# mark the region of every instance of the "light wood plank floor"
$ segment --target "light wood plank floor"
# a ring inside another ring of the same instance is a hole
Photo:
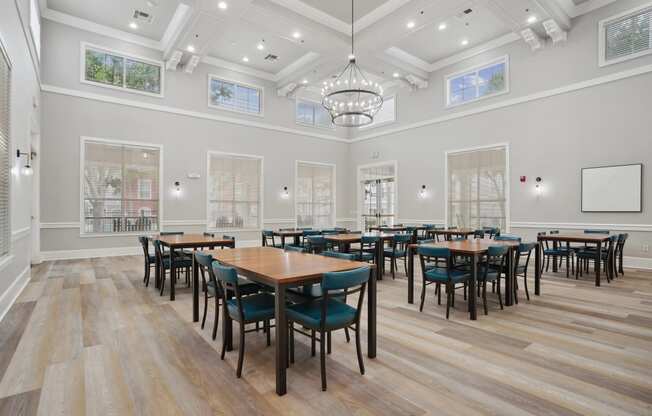
[[[597,289],[587,275],[580,281],[565,278],[565,273],[543,275],[542,296],[527,302],[521,290],[519,305],[500,311],[493,294],[488,317],[480,312],[478,321],[469,322],[461,291],[457,291],[456,306],[449,321],[444,319],[445,306],[438,306],[431,288],[423,313],[406,301],[406,280],[402,272],[394,282],[388,274],[379,285],[378,359],[370,360],[365,355],[366,375],[358,374],[354,343],[346,344],[343,332],[333,335],[333,353],[327,359],[329,391],[320,391],[319,359],[310,357],[308,340],[297,335],[296,363],[288,372],[288,395],[279,398],[274,391],[274,349],[266,347],[263,332],[248,334],[242,380],[235,377],[237,351],[229,352],[225,361],[219,360],[220,339],[210,340],[213,313],[210,309],[206,330],[191,322],[191,290],[182,286],[174,303],[143,285],[140,256],[49,262],[32,268],[32,280],[0,324],[0,415],[94,415],[329,414],[362,414],[525,415],[529,414],[652,415],[652,271],[626,270],[626,276]]]

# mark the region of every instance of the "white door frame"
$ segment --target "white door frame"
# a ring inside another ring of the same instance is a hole
[[[30,149],[27,151],[35,152],[36,157],[31,158],[31,163],[33,174],[31,178],[32,182],[32,190],[31,219],[30,223],[31,229],[31,264],[37,264],[41,263],[40,237],[40,175],[41,145],[40,124],[36,118],[39,115],[36,104],[32,114],[30,130]]]
[[[357,227],[358,229],[362,230],[362,199],[360,183],[361,183],[361,170],[366,168],[390,165],[394,168],[395,196],[395,219],[399,218],[398,212],[399,210],[399,201],[398,170],[398,164],[397,160],[390,160],[388,161],[376,162],[368,164],[359,165],[357,166],[356,185],[357,213],[356,211]]]
[[[447,229],[449,225],[448,212],[448,201],[449,195],[448,188],[449,182],[448,159],[448,155],[452,154],[470,152],[480,150],[486,150],[491,149],[504,148],[506,153],[506,166],[505,189],[505,199],[506,197],[505,211],[506,219],[505,232],[510,232],[510,220],[511,216],[510,209],[511,200],[510,193],[510,182],[511,178],[510,173],[510,149],[509,142],[499,143],[468,148],[444,151],[445,182],[444,187],[445,209],[445,213],[444,224]]]

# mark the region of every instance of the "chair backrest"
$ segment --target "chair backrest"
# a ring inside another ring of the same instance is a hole
[[[421,240],[417,242],[418,245],[425,244],[435,243],[438,241],[435,239],[429,239],[425,240]]]
[[[197,264],[206,268],[211,268],[214,260],[211,254],[205,253],[201,251],[197,251],[194,253]]]
[[[263,236],[268,237],[273,237],[274,235],[274,231],[272,230],[262,230],[262,232]]]
[[[517,254],[514,266],[514,270],[519,271],[520,268],[524,271],[527,270],[533,249],[535,249],[537,245],[536,243],[521,243],[518,247],[516,253]],[[525,257],[525,262],[523,266],[519,267],[523,257]]]
[[[274,235],[274,231],[272,230],[262,230],[263,244],[263,245],[267,245],[271,242],[271,246],[275,246]]]
[[[203,236],[209,237],[213,237],[213,238],[217,235],[214,233],[209,232],[205,232],[204,231]]]
[[[160,264],[162,264],[163,258],[163,254],[160,241],[161,240],[155,239],[152,241],[154,248],[156,261]]]
[[[474,233],[474,238],[479,239],[480,239],[484,238],[485,232],[485,231],[481,229],[482,230],[475,230]]]
[[[455,230],[459,227],[455,226],[449,226],[448,229],[451,230]]]
[[[223,235],[222,234],[222,238],[226,240],[230,240],[235,241],[235,236]]]
[[[366,250],[375,250],[376,248],[376,244],[380,243],[380,238],[375,236],[368,236],[362,235],[361,237],[360,252],[360,258],[362,258],[363,252]]]
[[[406,250],[408,244],[412,242],[413,235],[405,233],[396,233],[392,238],[392,247],[394,254],[398,250]]]
[[[306,251],[304,247],[299,246],[291,245],[286,244],[284,248],[285,251],[294,252],[298,252],[303,253]]]
[[[337,258],[347,260],[356,260],[357,257],[355,253],[348,253],[332,251],[328,250],[329,251],[324,251],[321,253],[323,256]]]
[[[312,235],[306,237],[308,241],[309,247],[309,251],[317,253],[319,253],[324,250],[326,246],[326,242],[325,238],[321,235]]]
[[[584,232],[586,234],[610,234],[610,232],[609,230],[599,229],[585,229]]]
[[[303,231],[308,230],[312,230],[312,227],[300,227],[296,229]]]
[[[214,261],[211,265],[213,276],[216,280],[218,288],[218,292],[223,301],[223,305],[227,305],[228,300],[226,295],[229,291],[235,295],[238,312],[238,317],[241,321],[244,320],[244,314],[241,302],[241,297],[239,289],[237,272],[234,268],[221,265],[218,261]]]
[[[328,235],[339,234],[339,231],[336,229],[323,229],[321,232],[322,235]]]
[[[145,258],[145,264],[148,265],[149,263],[149,242],[148,237],[144,236],[139,236],[138,239],[142,247],[144,256]]]
[[[280,228],[279,231],[296,231],[296,229],[292,227],[288,228]]]
[[[161,232],[158,234],[163,235],[184,235],[184,232],[179,232],[173,231],[175,232]]]
[[[305,237],[315,235],[320,235],[320,231],[316,230],[308,229],[304,230],[302,230],[302,236]]]
[[[365,284],[370,279],[370,267],[365,266],[356,269],[339,272],[328,272],[323,274],[321,285],[322,289],[325,291],[348,289]]]
[[[494,237],[494,240],[497,241],[516,241],[520,242],[521,241],[521,237],[515,235],[503,234],[504,235],[499,235]]]
[[[619,253],[623,251],[625,243],[628,237],[628,233],[618,234],[617,251],[618,249]]]
[[[419,246],[417,249],[417,253],[421,256],[437,258],[441,258],[448,259],[452,256],[449,248],[443,247]]]

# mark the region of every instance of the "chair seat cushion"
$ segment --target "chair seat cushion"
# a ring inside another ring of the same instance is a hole
[[[176,259],[175,258],[174,264],[176,268],[180,268],[191,267],[192,265],[192,260],[188,258],[184,257],[180,257]],[[169,257],[164,257],[163,260],[163,266],[166,270],[171,268],[171,264],[170,259]]]
[[[289,306],[286,311],[288,319],[313,329],[319,329],[321,322],[321,314],[323,298],[315,301],[299,304]],[[339,300],[328,298],[325,327],[328,329],[342,328],[349,325],[354,322],[356,314],[356,309]]]
[[[260,321],[274,318],[275,299],[274,296],[267,293],[258,294],[242,297],[241,302],[245,321]],[[237,301],[236,299],[229,299],[227,302],[228,311],[231,318],[236,319],[239,317]]]
[[[498,279],[499,275],[498,271],[493,267],[490,265],[487,272],[486,279],[487,281],[492,282],[490,281],[495,281]],[[478,273],[477,277],[479,281],[484,281],[485,279],[485,272],[486,266],[482,265],[481,264],[479,268],[478,266]]]
[[[392,248],[385,248],[384,251],[384,255],[387,257],[394,257],[392,256],[401,257],[405,257],[406,255],[406,251],[404,250],[396,250],[395,254]]]
[[[356,258],[356,260],[365,261],[369,261],[373,260],[375,256],[374,253],[366,252],[359,253],[358,251]]]
[[[436,267],[428,269],[425,273],[425,278],[428,280],[438,282],[448,282],[448,269],[444,268]],[[470,275],[468,272],[460,270],[454,270],[453,268],[450,272],[451,281],[455,283],[464,281],[469,279]]]

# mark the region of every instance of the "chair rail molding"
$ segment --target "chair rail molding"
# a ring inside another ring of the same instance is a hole
[[[612,231],[622,231],[645,232],[652,232],[652,224],[615,224],[593,223],[558,223],[528,222],[514,221],[510,223],[512,228],[549,229],[561,229],[574,230],[593,229],[597,228],[602,229],[606,229]]]

